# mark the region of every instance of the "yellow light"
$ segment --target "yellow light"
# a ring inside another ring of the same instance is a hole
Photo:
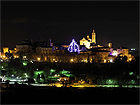
[[[26,59],[26,56],[23,56],[24,59]]]
[[[106,63],[106,59],[104,59],[104,63]]]
[[[4,56],[3,56],[4,58],[6,57]]]
[[[84,62],[87,62],[87,60],[84,60]]]
[[[113,53],[112,55],[117,56],[117,53]]]
[[[40,60],[40,58],[37,58],[37,60]]]
[[[53,61],[55,60],[54,58]]]
[[[133,60],[131,59],[133,58],[129,58],[129,61]]]
[[[73,59],[69,60],[72,62],[73,62]]]

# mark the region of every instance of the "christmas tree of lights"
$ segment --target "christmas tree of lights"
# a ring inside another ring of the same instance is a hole
[[[79,45],[76,43],[74,39],[72,39],[72,41],[69,46],[68,49],[69,52],[78,52],[78,55],[80,53],[79,49]]]

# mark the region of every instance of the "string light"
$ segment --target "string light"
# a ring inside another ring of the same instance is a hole
[[[69,46],[68,49],[69,52],[78,52],[78,55],[80,53],[79,49],[79,45],[76,43],[74,39],[72,39],[72,41]]]

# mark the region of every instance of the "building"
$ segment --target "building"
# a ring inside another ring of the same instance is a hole
[[[19,51],[26,52],[30,52],[32,49],[32,45],[31,41],[29,41],[26,37],[26,41],[25,39],[22,44],[17,44],[16,47],[16,51],[19,52]]]
[[[86,47],[87,48],[88,48],[89,50],[91,41],[90,40],[86,40],[83,36],[83,39],[80,40],[80,45],[85,45]]]
[[[93,29],[92,38],[92,43],[95,43],[96,45],[96,35]]]
[[[96,43],[96,35],[94,30],[93,29],[92,35],[92,39],[89,38],[89,35],[87,35],[87,39],[86,39],[83,37],[84,38],[80,40],[80,45],[85,45],[86,48],[90,49],[91,48],[102,47],[104,46],[98,45]]]
[[[52,54],[53,50],[52,52],[53,47],[48,47],[44,46],[40,47],[42,46],[38,47],[40,46],[36,47],[36,53],[47,54]]]
[[[129,49],[126,47],[119,47],[117,50],[117,54],[121,56],[127,56],[127,61],[131,61],[133,57],[134,58],[135,57],[130,54],[129,53]]]
[[[83,37],[84,38],[80,40],[80,45],[78,45],[76,41],[73,38],[70,44],[62,43],[53,44],[51,41],[51,39],[48,40],[48,43],[44,41],[36,42],[34,44],[26,38],[26,40],[24,40],[22,44],[17,44],[15,49],[13,50],[9,50],[8,46],[3,48],[3,54],[1,51],[1,58],[5,59],[5,53],[11,51],[9,52],[13,54],[14,58],[18,58],[19,56],[23,56],[23,58],[30,59],[38,61],[54,62],[58,62],[75,63],[81,63],[79,62],[91,63],[95,62],[104,63],[110,62],[113,63],[115,58],[119,55],[120,56],[127,56],[127,60],[128,62],[132,60],[133,56],[132,57],[130,53],[129,55],[129,49],[128,49],[124,47],[120,47],[117,49],[113,49],[112,44],[113,43],[109,42],[108,47],[105,47],[97,44],[95,31],[93,30],[92,34],[92,38],[89,37],[89,35],[87,35],[87,39]],[[23,51],[23,55],[22,53]]]
[[[83,36],[83,39],[80,40],[80,45],[85,45],[86,47],[86,48],[90,49],[90,44],[92,43],[96,44],[96,35],[93,29],[92,38],[91,40],[89,37],[89,35],[87,35],[87,39],[86,40]]]

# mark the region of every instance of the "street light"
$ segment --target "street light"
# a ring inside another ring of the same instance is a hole
[[[73,62],[75,60],[71,59],[70,61]]]
[[[40,61],[40,58],[38,56],[37,60]]]
[[[113,61],[111,58],[110,60],[111,64]]]

